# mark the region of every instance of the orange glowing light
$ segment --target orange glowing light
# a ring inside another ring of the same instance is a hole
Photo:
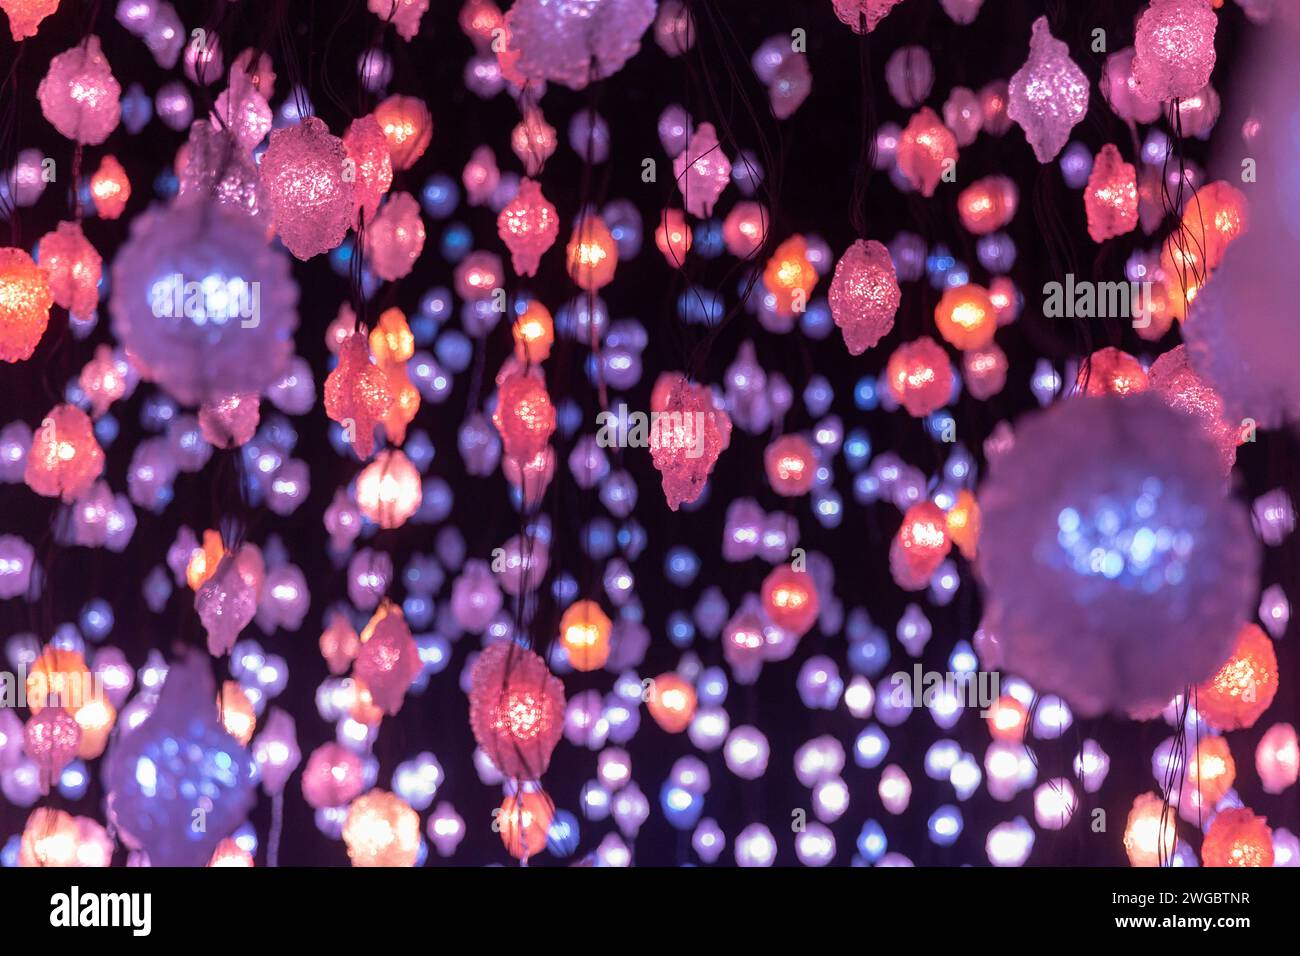
[[[671,672],[661,675],[653,680],[649,688],[646,701],[649,712],[658,725],[668,733],[680,733],[688,727],[695,713],[697,702],[697,695],[694,687],[678,674]]]
[[[1212,727],[1225,731],[1252,727],[1273,702],[1278,690],[1279,672],[1277,658],[1269,638],[1258,625],[1247,623],[1240,631],[1232,653],[1211,678],[1197,687],[1194,701],[1196,709]]]
[[[572,236],[566,248],[566,255],[569,275],[580,288],[589,291],[598,290],[612,281],[618,262],[618,247],[613,237],[600,215],[584,215],[575,226]]]
[[[26,694],[28,707],[33,715],[40,713],[47,706],[56,706],[75,716],[84,705],[95,698],[91,674],[80,652],[47,646],[31,666],[26,679]]]
[[[192,590],[196,591],[215,574],[222,558],[226,553],[220,532],[209,528],[204,533],[201,547],[195,549],[186,568],[186,582]]]
[[[977,500],[971,491],[964,489],[959,492],[953,505],[946,514],[946,529],[949,536],[959,549],[962,555],[969,560],[975,558],[981,527],[981,514]]]
[[[112,220],[119,218],[131,196],[131,184],[125,170],[114,156],[106,155],[101,161],[99,167],[90,180],[90,193],[98,216],[103,219]]]
[[[518,796],[508,795],[494,815],[494,828],[499,831],[506,848],[515,859],[525,859],[537,855],[545,848],[550,825],[553,817],[554,807],[548,796],[540,790],[529,790]]]
[[[384,311],[370,334],[369,343],[374,360],[380,364],[405,362],[413,356],[415,347],[414,337],[404,313],[399,309],[394,307]]]
[[[946,289],[935,311],[936,326],[942,337],[956,348],[964,350],[985,348],[992,343],[997,326],[997,309],[987,290],[977,284],[968,284],[963,286]]]
[[[247,745],[252,738],[257,724],[256,714],[252,704],[238,682],[228,680],[223,683],[221,696],[218,702],[220,716],[225,730],[242,744]]]
[[[584,599],[576,601],[567,608],[560,622],[561,641],[567,653],[570,663],[576,670],[584,672],[592,671],[604,666],[610,651],[611,621],[596,602]]]
[[[515,355],[521,361],[534,364],[544,361],[549,357],[554,340],[554,328],[552,316],[545,306],[536,300],[532,300],[527,305],[515,324],[512,331],[515,344]]]
[[[773,300],[773,309],[778,315],[789,316],[805,311],[810,296],[818,281],[818,275],[808,257],[808,247],[804,236],[795,234],[780,244],[767,264],[763,274],[763,281]]]

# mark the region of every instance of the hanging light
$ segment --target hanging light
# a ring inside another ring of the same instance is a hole
[[[565,649],[570,663],[576,670],[584,672],[600,669],[609,657],[611,621],[596,602],[584,599],[575,602],[567,608],[560,621],[561,642]]]
[[[419,472],[401,449],[385,449],[378,454],[373,461],[364,468],[357,479],[356,494],[357,505],[365,516],[384,529],[400,528],[418,509],[422,500],[422,484]]]

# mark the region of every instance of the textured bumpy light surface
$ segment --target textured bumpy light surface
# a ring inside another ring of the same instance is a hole
[[[531,780],[540,777],[549,765],[551,755],[563,732],[565,701],[563,685],[537,654],[510,642],[492,644],[481,652],[471,672],[470,723],[476,740],[502,774],[512,779]]]
[[[720,454],[730,444],[731,422],[726,412],[717,406],[709,389],[705,385],[691,383],[678,373],[665,373],[656,384],[651,401],[652,411],[660,413],[657,423],[651,426],[650,449],[654,466],[660,471],[663,490],[670,509],[676,511],[681,505],[698,499]]]
[[[260,181],[272,208],[276,230],[287,248],[299,259],[305,260],[336,247],[342,240],[353,219],[355,180],[344,177],[347,152],[341,139],[330,134],[326,123],[315,117],[307,117],[300,125],[274,131],[260,165]]]
[[[12,363],[30,358],[46,329],[53,300],[47,277],[25,250],[3,247],[0,251],[0,360]]]
[[[359,216],[363,215],[366,222],[373,220],[383,197],[392,185],[394,172],[387,139],[377,119],[372,115],[358,118],[350,124],[342,140],[349,160],[353,163],[354,185],[354,200]]]
[[[673,160],[674,178],[689,213],[698,217],[709,217],[716,201],[730,180],[732,165],[720,146],[713,124],[703,122],[689,138],[684,149]]]
[[[939,182],[957,160],[958,150],[956,139],[930,107],[924,107],[913,115],[899,140],[896,158],[899,170],[907,180],[927,198],[933,196]]]
[[[394,400],[385,374],[372,360],[366,334],[356,331],[345,340],[339,350],[339,363],[326,379],[324,390],[325,409],[330,418],[342,425],[358,457],[364,460],[371,455],[374,445],[374,429],[386,416]]]
[[[1095,243],[1133,231],[1138,222],[1138,201],[1136,171],[1132,164],[1124,162],[1116,145],[1108,143],[1097,154],[1085,189],[1084,196],[1089,235]]]
[[[1129,395],[1145,391],[1149,386],[1149,376],[1136,357],[1116,347],[1107,347],[1091,353],[1079,373],[1079,384],[1086,395],[1095,396],[1106,394]]]
[[[841,330],[848,352],[858,356],[879,342],[893,327],[896,312],[901,301],[901,294],[893,262],[886,248],[876,240],[856,240],[836,264],[829,292],[829,304],[835,323]]]
[[[23,831],[18,851],[18,865],[24,867],[106,867],[112,859],[115,843],[103,826],[89,817],[75,817],[65,811],[46,807],[37,807],[30,815]]]
[[[59,5],[59,0],[3,0],[0,5],[8,17],[10,30],[14,41],[20,41],[36,35],[41,22],[56,11]]]
[[[91,419],[80,409],[68,403],[53,408],[33,434],[32,445],[26,457],[24,480],[38,494],[49,497],[59,497],[68,502],[74,501],[87,490],[104,471],[104,453],[95,436]]]
[[[1225,418],[1222,398],[1189,364],[1186,346],[1180,345],[1159,356],[1149,369],[1148,376],[1151,388],[1172,407],[1188,414],[1197,421],[1218,450],[1225,473],[1232,468],[1240,435],[1240,425],[1235,426]]]
[[[1133,76],[1142,95],[1152,100],[1161,101],[1192,96],[1207,84],[1215,64],[1214,40],[1218,20],[1209,0],[1154,0],[1137,20],[1134,47]]]
[[[1123,842],[1131,867],[1159,867],[1172,856],[1176,841],[1176,820],[1159,796],[1153,793],[1144,793],[1135,798],[1127,818]]]
[[[271,129],[273,122],[271,109],[262,93],[257,90],[246,74],[235,72],[232,76],[231,86],[216,97],[213,110],[216,117],[213,124],[227,128],[243,148],[250,151],[260,143]]]
[[[121,89],[101,48],[99,38],[92,34],[77,46],[51,59],[48,72],[39,85],[37,95],[45,118],[64,136],[80,144],[95,145],[102,143],[117,126],[121,116],[120,101]]]
[[[498,233],[511,253],[513,267],[520,276],[530,277],[535,275],[542,256],[558,238],[559,224],[556,208],[542,195],[540,183],[526,178],[521,181],[517,195],[501,209],[497,221]]]
[[[98,287],[101,278],[102,258],[86,238],[79,223],[63,222],[40,240],[37,256],[42,270],[46,273],[54,303],[68,310],[75,317],[86,318],[92,316],[99,300]]]
[[[902,0],[832,0],[834,12],[841,22],[851,27],[855,33],[862,34],[865,20],[865,32],[871,32],[878,24]]]
[[[369,261],[376,274],[386,281],[396,281],[410,274],[424,247],[426,232],[417,201],[409,193],[399,192],[390,196],[376,216],[367,233]]]
[[[530,105],[525,108],[521,120],[512,130],[511,141],[512,151],[524,166],[528,177],[537,176],[557,147],[557,131],[547,122],[539,107]]]
[[[232,132],[205,121],[199,121],[192,124],[185,149],[185,163],[179,174],[179,194],[176,205],[199,205],[211,201],[253,218],[263,225],[270,220],[270,206],[259,178],[258,168],[248,150],[242,146]]]
[[[514,373],[503,380],[498,389],[497,407],[493,414],[493,420],[502,439],[506,454],[521,461],[527,461],[544,450],[556,428],[556,412],[540,374]]]
[[[230,652],[240,634],[252,621],[256,612],[263,575],[260,556],[249,545],[234,554],[228,554],[221,558],[214,573],[195,591],[194,607],[206,632],[208,652],[215,657],[220,657]]]
[[[922,337],[899,346],[891,356],[886,366],[886,377],[893,396],[915,417],[925,416],[943,406],[951,392],[952,374],[951,362],[943,348],[930,337]]]
[[[1202,864],[1207,867],[1272,867],[1274,863],[1273,833],[1265,818],[1256,815],[1247,807],[1238,807],[1221,810],[1211,822],[1202,845]]]
[[[230,448],[242,446],[252,439],[260,420],[260,401],[256,395],[244,394],[233,394],[212,402],[206,402],[200,407],[199,418],[200,429],[204,439],[215,447]]]
[[[422,17],[429,8],[429,0],[368,0],[368,10],[385,21],[391,22],[401,37],[408,41],[412,39],[418,34]]]
[[[1217,454],[1194,422],[1148,395],[1071,400],[1027,419],[1018,428],[1014,446],[994,460],[979,499],[983,515],[980,558],[989,609],[985,624],[1001,644],[1006,668],[1030,681],[1040,692],[1057,692],[1084,715],[1161,706],[1187,684],[1207,678],[1227,656],[1255,594],[1258,552],[1241,505],[1225,496]]]
[[[353,674],[365,686],[375,705],[388,715],[395,715],[401,708],[407,692],[421,669],[419,652],[401,610],[390,602],[384,601],[360,636],[360,646],[354,663]]]
[[[1285,68],[1300,56],[1300,0],[1202,0],[1029,4],[957,0],[446,0],[323,4],[269,42],[256,4],[225,3],[219,19],[172,0],[0,0],[19,41],[0,65],[0,355],[14,420],[1,420],[0,573],[3,666],[26,675],[26,699],[0,716],[0,865],[395,866],[450,864],[1028,865],[1060,862],[1054,833],[1078,832],[1099,800],[1129,820],[1078,844],[1089,859],[1150,867],[1298,862],[1290,552],[1300,505],[1285,460],[1300,419],[1293,271],[1300,193],[1292,184],[1300,95]],[[738,806],[735,783],[762,791],[796,783],[815,819],[785,841],[784,799]],[[90,690],[88,705],[57,700],[45,685]],[[919,687],[890,687],[916,664]],[[843,704],[860,727],[828,719]]]
[[[407,170],[422,156],[431,141],[433,130],[432,119],[428,109],[420,99],[411,96],[393,95],[382,101],[372,114],[379,124],[388,143],[392,166],[396,170]]]
[[[309,806],[315,808],[344,806],[360,794],[365,784],[365,776],[361,757],[337,743],[330,741],[322,745],[312,752],[304,766],[301,784],[304,798]]]
[[[217,401],[233,393],[260,394],[283,375],[292,353],[298,291],[285,256],[268,245],[261,229],[245,215],[214,204],[205,209],[184,205],[149,211],[133,219],[130,237],[113,262],[110,307],[114,333],[144,374],[185,405]]]
[[[353,801],[348,810],[341,834],[354,867],[413,867],[417,861],[420,842],[419,815],[401,798],[391,792],[375,789]]]
[[[1277,658],[1270,639],[1258,625],[1249,622],[1240,631],[1232,651],[1213,675],[1196,689],[1195,704],[1197,710],[1212,727],[1225,731],[1252,727],[1273,702],[1278,690],[1279,674]]]
[[[655,0],[518,0],[506,14],[511,50],[519,53],[514,67],[528,79],[560,83],[573,89],[582,89],[591,81],[612,76],[639,50],[641,38],[654,19],[656,8]]]
[[[1067,44],[1052,36],[1046,17],[1039,17],[1033,24],[1029,56],[1023,67],[1012,76],[1009,87],[1008,116],[1021,126],[1040,163],[1051,162],[1064,146],[1073,128],[1086,115],[1089,98],[1089,86],[1086,76],[1070,58]]]

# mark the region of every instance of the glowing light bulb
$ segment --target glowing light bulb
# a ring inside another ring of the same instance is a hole
[[[799,497],[811,491],[817,466],[817,457],[812,445],[802,435],[788,434],[775,439],[764,452],[765,468],[769,482],[776,493],[785,497]]]
[[[352,865],[358,867],[411,867],[415,865],[419,849],[419,815],[401,798],[390,792],[376,789],[356,798],[349,807],[341,833]]]
[[[525,178],[521,182],[516,196],[502,208],[497,220],[498,234],[511,252],[513,266],[518,275],[530,277],[536,274],[541,258],[554,243],[559,233],[559,221],[555,206],[542,195],[540,184],[533,180]]]
[[[1172,856],[1176,840],[1174,814],[1167,811],[1162,800],[1155,793],[1146,793],[1135,798],[1127,819],[1124,835],[1124,846],[1131,865],[1135,867],[1158,867]]]
[[[1263,817],[1257,816],[1247,807],[1226,809],[1218,813],[1212,821],[1202,844],[1202,862],[1205,867],[1272,867],[1274,862],[1272,831]]]
[[[609,639],[611,627],[611,621],[596,602],[584,599],[576,601],[567,608],[560,621],[561,642],[567,653],[570,664],[578,671],[592,671],[604,666],[610,651]]]
[[[1259,626],[1249,623],[1242,627],[1232,651],[1216,673],[1196,688],[1195,705],[1202,717],[1215,728],[1225,731],[1252,727],[1273,702],[1278,690],[1280,675],[1277,658],[1271,641]]]
[[[958,349],[981,349],[991,345],[997,326],[996,309],[986,289],[976,284],[967,284],[962,286],[947,288],[935,310],[935,321],[937,329],[945,340]]]
[[[432,117],[422,100],[411,96],[393,95],[381,102],[372,114],[379,124],[388,143],[393,168],[399,171],[408,169],[422,156],[430,143],[433,131]]]
[[[566,250],[569,275],[580,288],[589,291],[596,291],[612,281],[618,262],[618,247],[603,219],[596,215],[590,214],[582,217],[576,225]]]
[[[695,688],[678,674],[670,672],[653,679],[646,697],[647,707],[652,717],[661,728],[669,733],[680,733],[688,727],[696,711],[697,697]]]
[[[801,314],[806,310],[809,297],[818,280],[816,271],[809,260],[807,242],[802,235],[793,235],[780,244],[767,264],[763,274],[763,282],[771,296],[773,311],[782,316]]]
[[[897,167],[906,180],[928,198],[933,195],[939,183],[956,162],[958,154],[956,138],[930,107],[924,107],[912,116],[899,141],[896,157]]]
[[[98,168],[91,178],[90,183],[91,198],[98,216],[103,219],[112,220],[119,218],[131,196],[131,183],[124,169],[115,157],[110,154],[103,157]]]
[[[692,233],[682,211],[678,209],[668,208],[663,211],[659,224],[655,231],[655,241],[657,247],[663,255],[668,265],[673,268],[680,268],[684,265],[686,256],[692,245]]]
[[[539,363],[548,359],[554,340],[554,326],[551,314],[540,302],[534,299],[529,302],[512,329],[515,346],[515,355],[521,361],[531,364]]]
[[[46,274],[24,250],[13,248],[1,248],[0,253],[0,360],[13,363],[30,358],[46,329],[53,300]]]
[[[930,337],[922,337],[899,346],[891,356],[886,368],[886,378],[892,394],[913,417],[923,417],[939,409],[947,401],[952,385],[952,369],[947,353]]]
[[[400,528],[418,509],[422,500],[422,484],[419,472],[401,449],[385,449],[362,471],[357,480],[356,503],[364,515],[384,529]]]

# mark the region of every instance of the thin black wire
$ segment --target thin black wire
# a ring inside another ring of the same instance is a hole
[[[876,123],[874,96],[871,68],[869,34],[866,29],[866,15],[864,11],[860,16],[859,60],[860,80],[860,133],[859,154],[851,199],[851,222],[858,237],[864,240],[867,236],[867,224],[866,220],[868,187],[876,159]],[[910,71],[910,57],[908,63]]]

